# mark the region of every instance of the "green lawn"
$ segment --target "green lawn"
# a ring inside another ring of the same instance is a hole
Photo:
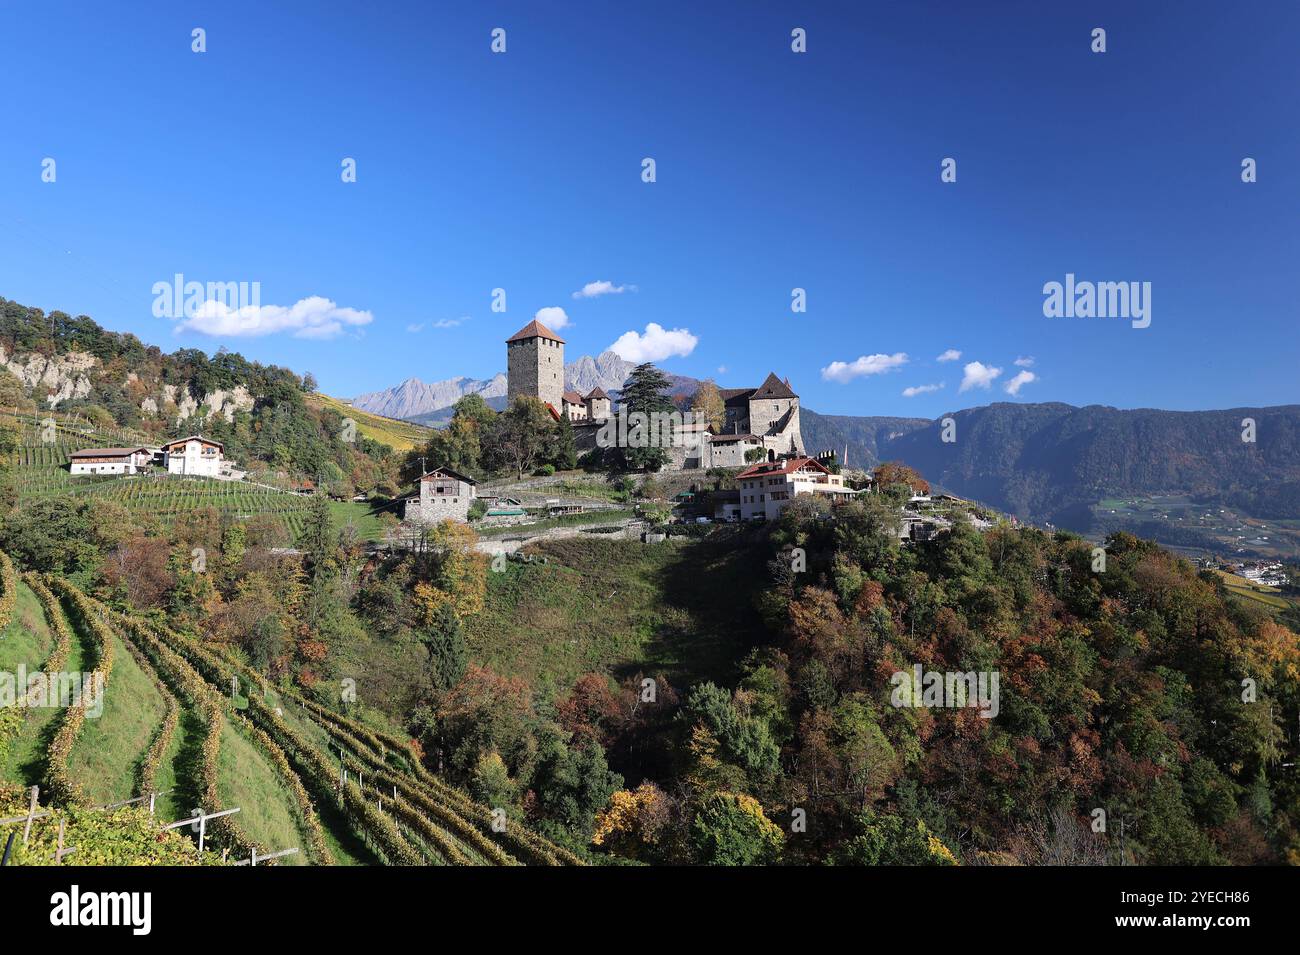
[[[190,817],[200,801],[196,785],[204,729],[193,710],[186,708],[183,700],[182,707],[174,734],[160,762],[155,778],[158,791],[164,794],[157,800],[156,813],[161,820],[172,821]]]
[[[342,528],[350,524],[355,526],[358,535],[362,540],[371,541],[381,540],[383,536],[383,525],[380,519],[380,511],[375,511],[369,503],[346,501],[329,501],[329,507],[332,519],[337,527]],[[390,509],[389,513],[395,513],[395,509]]]

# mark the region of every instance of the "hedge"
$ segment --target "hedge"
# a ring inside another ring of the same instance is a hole
[[[0,550],[0,634],[4,631],[12,620],[17,598],[17,576],[12,561],[4,552]]]

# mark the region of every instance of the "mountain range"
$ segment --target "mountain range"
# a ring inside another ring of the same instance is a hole
[[[352,399],[351,405],[363,411],[434,427],[442,426],[451,418],[454,403],[468,394],[480,394],[493,409],[500,410],[506,406],[507,376],[503,371],[488,379],[475,379],[462,376],[430,383],[412,377],[389,389],[360,395]],[[636,366],[608,349],[596,357],[584,356],[565,364],[565,388],[585,395],[599,386],[616,400],[627,378]],[[679,397],[692,394],[699,383],[697,379],[669,374],[672,395]]]

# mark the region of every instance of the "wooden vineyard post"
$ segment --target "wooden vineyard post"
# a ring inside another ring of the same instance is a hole
[[[65,849],[64,845],[65,827],[65,819],[60,817],[57,840],[57,849],[53,856],[55,860],[56,864],[61,864],[64,857],[75,851],[76,847],[70,847]]]
[[[34,816],[38,802],[38,798],[39,786],[33,785],[30,791],[30,800],[29,809],[24,830],[23,841],[24,848],[27,846]]]

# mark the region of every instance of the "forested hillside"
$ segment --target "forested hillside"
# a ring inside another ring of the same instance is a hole
[[[1258,517],[1289,519],[1300,515],[1300,406],[1185,412],[1122,410],[1100,406],[1076,408],[1066,404],[995,404],[954,413],[956,441],[941,441],[942,422],[937,421],[887,442],[882,453],[917,468],[942,486],[1018,515],[1087,531],[1086,507],[1104,498],[1129,494],[1184,492],[1238,508]],[[1255,423],[1249,440],[1243,440],[1245,418]]]
[[[225,455],[249,470],[309,479],[334,490],[340,496],[350,496],[354,488],[395,487],[397,460],[389,448],[343,425],[344,414],[329,405],[313,409],[306,399],[316,386],[310,375],[301,377],[288,369],[248,361],[238,354],[221,351],[210,357],[198,349],[183,349],[167,354],[131,335],[107,331],[86,316],[72,317],[58,310],[48,313],[0,298],[0,411],[57,412],[60,419],[75,416],[93,430],[114,432],[119,443],[132,435],[154,444],[170,437],[199,432],[225,443]]]
[[[843,507],[828,521],[823,506],[801,497],[772,528],[717,529],[703,539],[659,544],[579,539],[541,544],[522,562],[455,592],[468,595],[457,625],[422,616],[426,598],[404,603],[410,569],[396,565],[373,578],[359,598],[362,616],[380,637],[364,654],[385,689],[376,705],[398,720],[415,706],[414,730],[433,765],[484,798],[566,840],[588,840],[618,859],[674,863],[1185,864],[1300,862],[1300,789],[1289,766],[1297,757],[1296,715],[1300,708],[1300,638],[1267,616],[1231,599],[1218,580],[1155,546],[1123,534],[1110,539],[1101,572],[1092,545],[1076,537],[1004,525],[985,533],[963,526],[930,542],[902,547],[890,533],[892,510],[877,501]],[[972,706],[898,706],[894,677],[919,667],[942,673],[997,675],[1000,695],[989,719]],[[422,687],[403,686],[402,676],[425,664],[430,677]],[[564,779],[586,782],[561,797],[554,787]]]

